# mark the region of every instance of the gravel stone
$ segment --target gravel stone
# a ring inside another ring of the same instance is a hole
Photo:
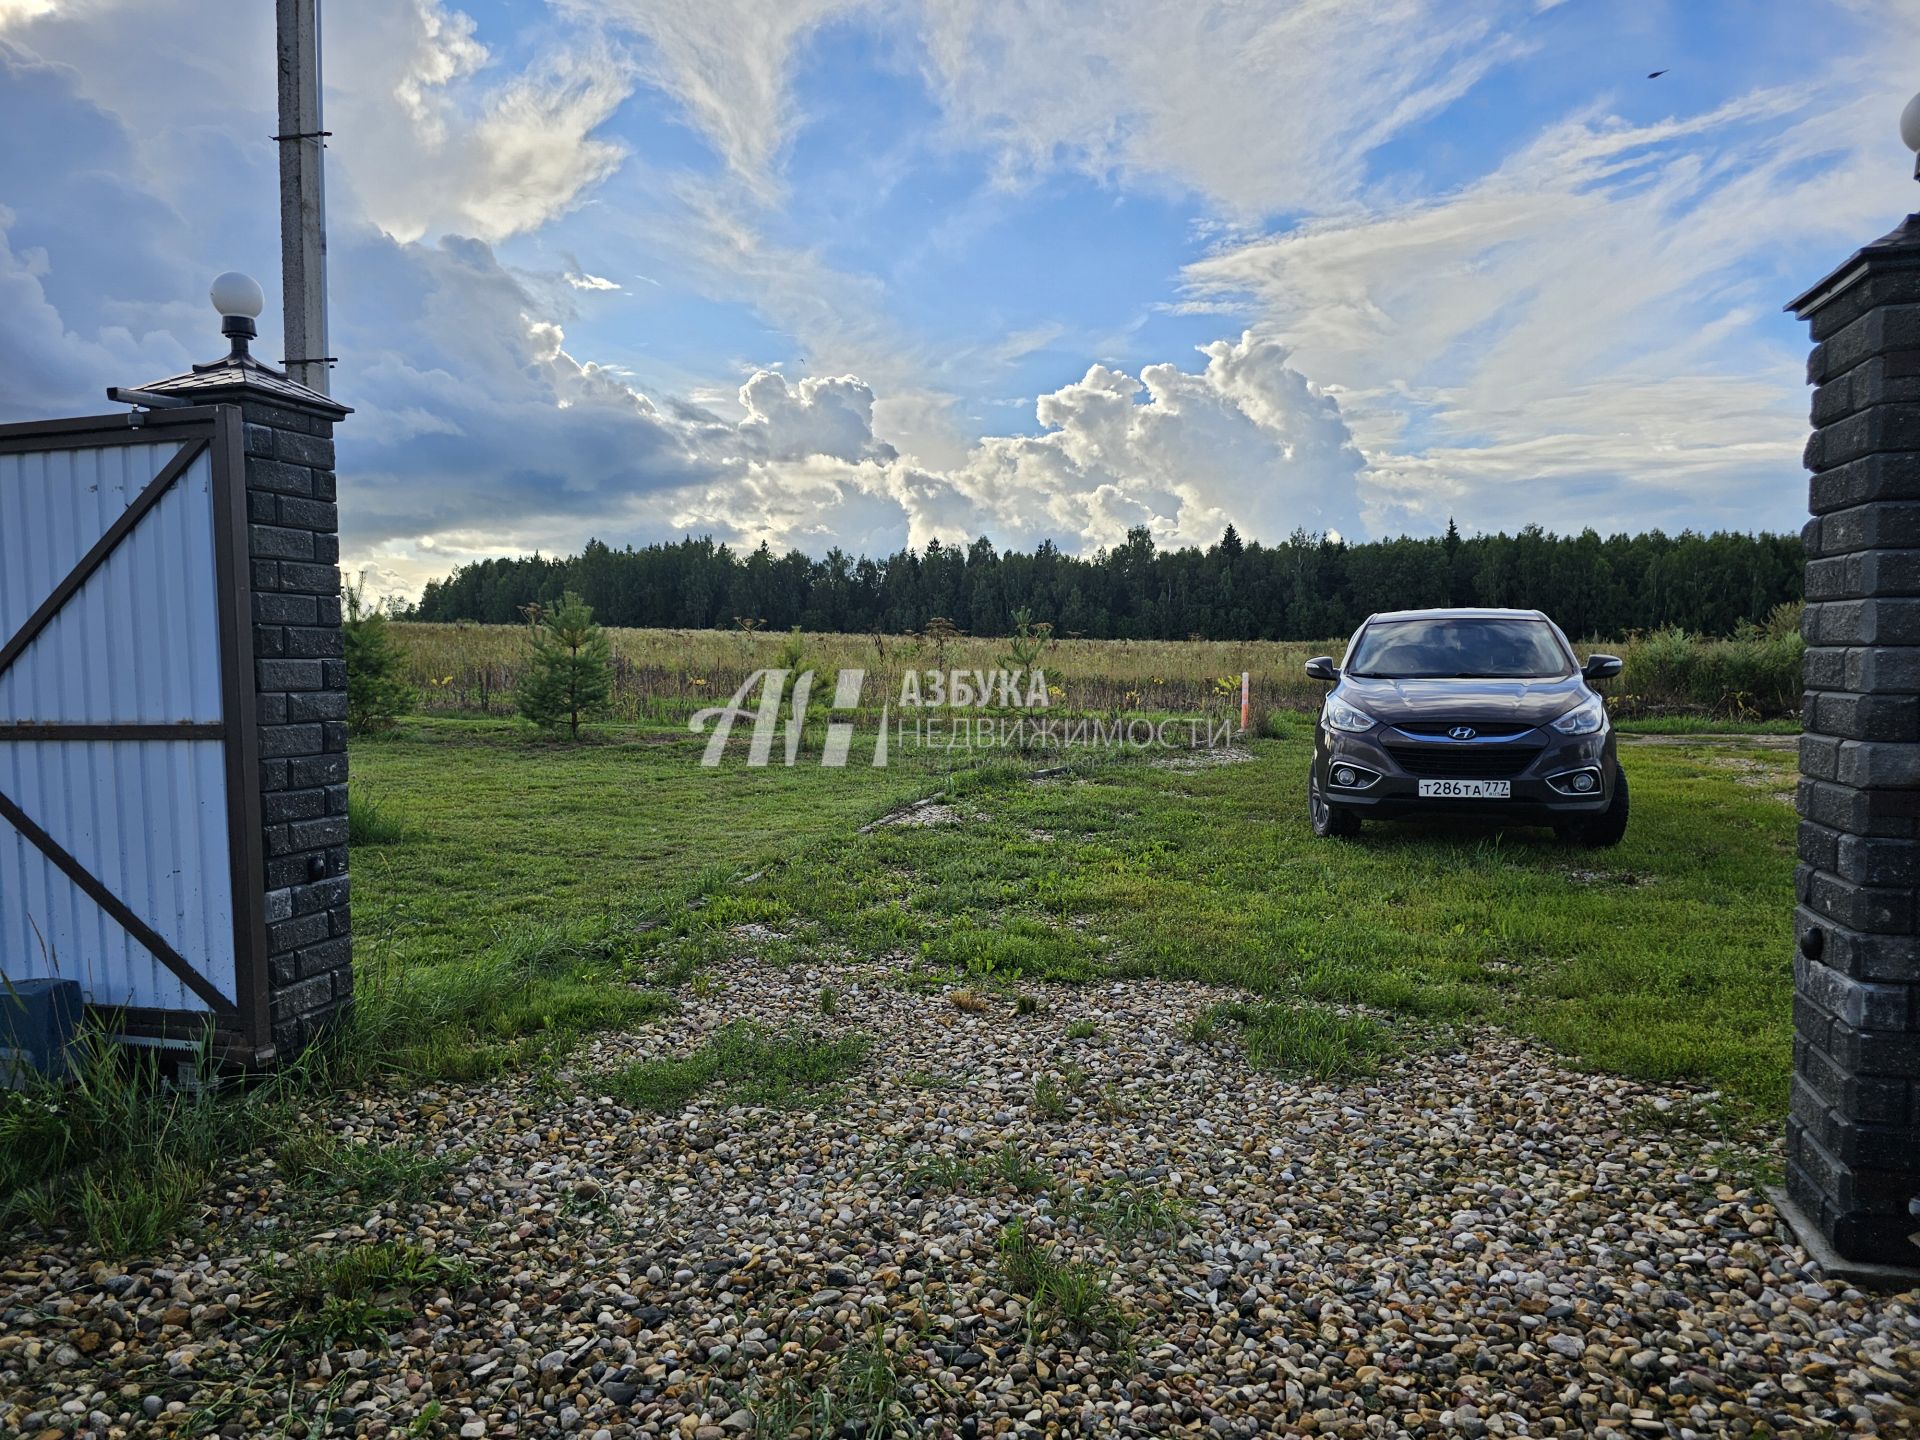
[[[905,961],[827,968],[740,958],[706,971],[712,985],[671,1023],[585,1041],[555,1074],[513,1074],[485,1084],[377,1087],[340,1098],[321,1119],[348,1142],[419,1142],[457,1166],[422,1199],[329,1210],[318,1234],[295,1227],[286,1180],[263,1154],[233,1166],[202,1229],[158,1254],[111,1266],[54,1236],[27,1236],[0,1258],[0,1434],[184,1436],[214,1406],[231,1436],[280,1433],[291,1407],[315,1434],[513,1436],[727,1440],[758,1433],[754,1409],[784,1385],[801,1394],[833,1381],[850,1347],[877,1340],[891,1356],[903,1413],[921,1435],[1609,1435],[1920,1434],[1920,1295],[1869,1296],[1824,1276],[1743,1176],[1765,1152],[1685,1127],[1702,1093],[1571,1071],[1543,1049],[1491,1031],[1416,1046],[1367,1079],[1342,1085],[1254,1071],[1230,1038],[1193,1042],[1188,1025],[1227,991],[1145,979],[1047,988],[1044,1010],[1020,1016],[1009,995],[977,984],[988,1009],[969,1012],[914,984]],[[630,1111],[599,1094],[592,1077],[627,1061],[683,1053],[739,1017],[871,1034],[869,1067],[801,1109],[764,1109],[709,1090],[675,1114]],[[406,1238],[473,1266],[474,1284],[427,1297],[377,1345],[292,1357],[270,1342],[288,1317],[274,1280],[303,1248]],[[1060,1325],[1007,1288],[996,1245],[1013,1218],[1062,1258],[1086,1262],[1132,1330],[1125,1349]],[[947,1187],[935,1177],[954,1162],[991,1160],[1009,1142],[1053,1188]],[[1133,1233],[1099,1222],[1098,1199],[1177,1205],[1186,1228]],[[1048,1120],[1027,1105],[1038,1077],[1059,1080],[1068,1113]],[[1085,1017],[1096,1037],[1068,1043],[1063,1027]],[[818,1013],[825,983],[841,991],[834,1016]]]

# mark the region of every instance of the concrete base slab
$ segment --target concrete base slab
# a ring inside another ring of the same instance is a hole
[[[1845,1259],[1835,1250],[1815,1223],[1791,1197],[1783,1186],[1765,1186],[1764,1192],[1780,1218],[1785,1221],[1800,1244],[1828,1276],[1863,1291],[1894,1293],[1911,1290],[1920,1292],[1920,1264],[1905,1266]]]

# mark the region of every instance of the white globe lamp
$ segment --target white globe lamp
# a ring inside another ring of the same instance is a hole
[[[237,316],[253,321],[262,313],[265,303],[264,292],[258,282],[244,273],[229,271],[216,277],[210,287],[209,294],[214,307],[223,317]]]
[[[265,295],[257,280],[241,272],[229,271],[214,278],[209,290],[210,301],[222,318],[221,332],[232,343],[228,362],[249,360],[249,344],[257,335],[256,319],[264,309]]]

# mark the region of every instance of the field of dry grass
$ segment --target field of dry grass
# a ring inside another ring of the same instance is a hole
[[[877,709],[882,698],[898,698],[905,672],[1012,669],[1006,638],[958,637],[942,642],[924,637],[808,633],[795,637],[784,633],[610,628],[615,667],[614,716],[626,720],[672,720],[730,696],[758,669],[781,665],[829,673],[855,667],[868,672],[863,698]],[[1298,709],[1314,701],[1321,687],[1305,678],[1301,666],[1312,655],[1339,652],[1345,642],[1082,641],[1063,640],[1049,646],[1041,663],[1056,705],[1081,713],[1126,710],[1202,713],[1238,704],[1239,674],[1249,672],[1257,707]],[[393,626],[426,712],[510,715],[513,688],[527,649],[525,630],[517,626],[406,623]]]
[[[610,628],[614,665],[613,719],[631,723],[671,723],[730,696],[758,669],[775,665],[827,673],[855,667],[868,672],[862,700],[877,709],[882,699],[898,699],[905,672],[991,670],[1012,666],[1006,638],[908,636]],[[1311,709],[1324,689],[1302,673],[1303,661],[1316,654],[1341,655],[1342,637],[1318,642],[1065,640],[1050,644],[1041,660],[1056,707],[1074,713],[1148,712],[1193,715],[1237,711],[1239,675],[1249,673],[1254,711]],[[1703,639],[1670,632],[1581,646],[1623,655],[1627,662],[1624,678],[1610,686],[1613,708],[1621,715],[1696,716],[1749,721],[1790,717],[1799,703],[1799,636],[1769,635],[1727,640]],[[425,713],[512,715],[512,693],[527,652],[526,631],[518,625],[402,623],[392,627]]]

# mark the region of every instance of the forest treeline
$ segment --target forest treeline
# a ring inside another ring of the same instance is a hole
[[[1004,635],[1022,609],[1066,636],[1150,639],[1315,639],[1344,635],[1374,611],[1442,605],[1539,607],[1577,639],[1673,627],[1722,636],[1802,596],[1803,552],[1798,536],[1725,532],[1557,535],[1532,526],[1513,534],[1462,536],[1450,523],[1445,536],[1348,543],[1300,532],[1277,544],[1244,543],[1231,526],[1213,546],[1161,549],[1143,527],[1116,547],[1077,557],[1044,542],[1033,551],[999,551],[985,538],[962,547],[937,543],[876,560],[832,550],[823,559],[760,548],[740,553],[707,538],[616,549],[594,540],[577,556],[502,558],[473,562],[428,585],[408,616],[427,621],[515,622],[532,601],[551,608],[568,591],[578,593],[605,625],[731,629],[746,620],[769,628],[866,633],[920,631],[936,615],[973,634]]]

